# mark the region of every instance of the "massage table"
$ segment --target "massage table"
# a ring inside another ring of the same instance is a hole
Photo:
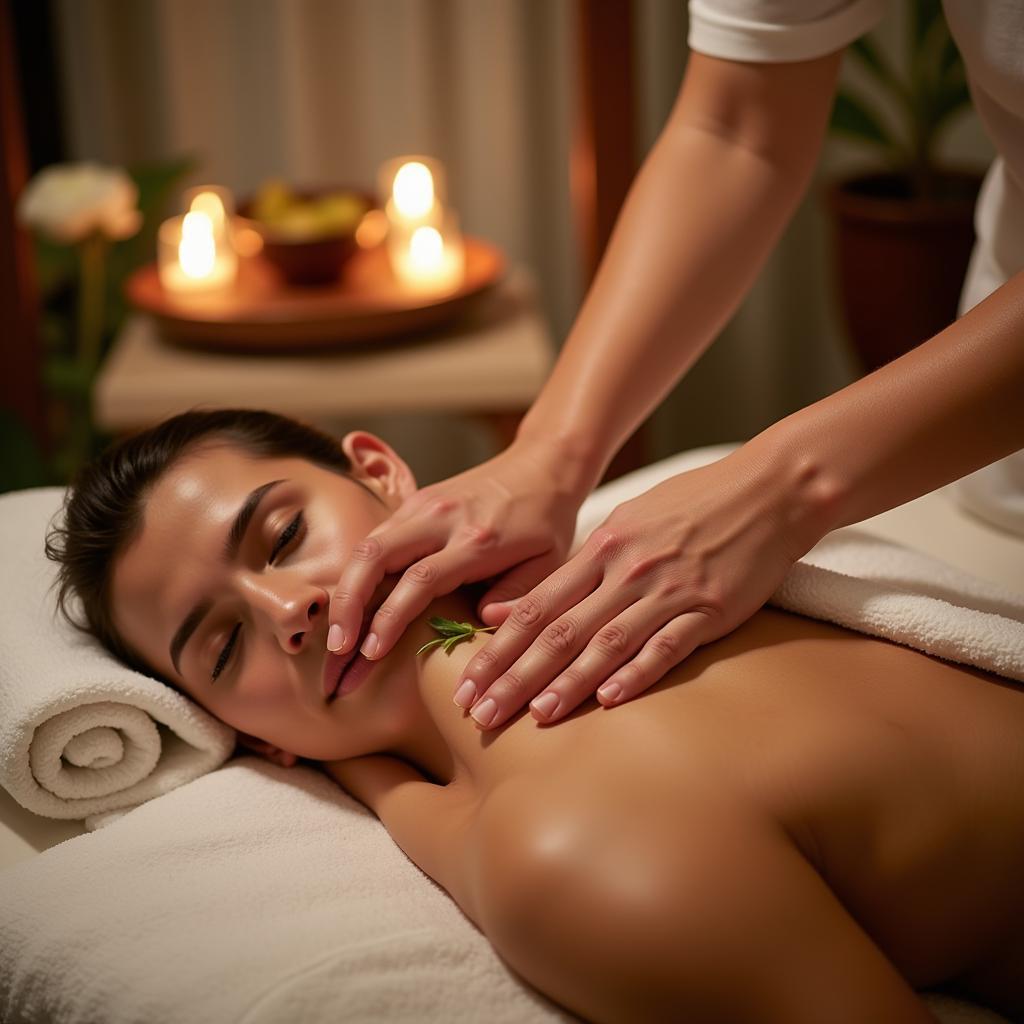
[[[82,822],[45,818],[26,810],[0,788],[0,1020],[121,1023],[131,1021],[268,1024],[280,1021],[506,1022],[528,1024],[575,1019],[515,978],[441,889],[407,860],[372,815],[311,767],[284,769],[245,755],[111,819],[89,832]],[[986,523],[961,508],[953,485],[859,525],[871,535],[907,546],[1017,594],[1024,592],[1024,539]],[[577,545],[616,505],[677,471],[719,458],[733,446],[717,446],[675,456],[607,485],[588,499],[578,518]],[[991,1024],[1004,1018],[942,994],[930,994],[931,1010],[946,1024]],[[0,500],[0,532],[6,528]]]

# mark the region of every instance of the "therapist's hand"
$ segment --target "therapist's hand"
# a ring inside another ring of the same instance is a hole
[[[401,577],[374,615],[361,650],[368,659],[386,657],[408,625],[428,607],[432,600],[466,583],[495,579],[479,603],[478,613],[487,624],[498,624],[509,612],[500,602],[510,602],[528,592],[565,560],[574,532],[576,515],[587,488],[582,484],[575,488],[553,448],[516,442],[501,454],[461,474],[417,491],[354,549],[330,601],[329,628],[339,627],[344,640],[341,647],[328,646],[343,653],[351,649],[360,632],[366,607],[384,575],[401,572]]]
[[[729,633],[764,604],[792,564],[825,533],[828,510],[821,496],[828,489],[782,468],[763,450],[740,449],[714,464],[675,476],[615,509],[573,558],[517,603],[500,628],[467,664],[460,682],[476,695],[471,712],[479,727],[498,727],[530,701],[534,717],[545,724],[559,720],[596,692],[605,707],[622,703],[643,692],[698,647]]]

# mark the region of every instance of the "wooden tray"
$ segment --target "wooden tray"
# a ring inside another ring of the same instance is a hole
[[[154,315],[164,338],[186,347],[238,351],[289,351],[328,348],[427,329],[458,315],[477,295],[499,281],[506,266],[501,250],[480,239],[465,238],[466,278],[458,289],[436,296],[419,295],[401,287],[393,278],[383,246],[357,252],[346,265],[336,285],[300,288],[286,284],[269,264],[259,257],[240,260],[237,284],[230,292],[212,295],[175,296],[166,292],[159,281],[155,264],[139,268],[124,285],[127,298],[138,309]]]

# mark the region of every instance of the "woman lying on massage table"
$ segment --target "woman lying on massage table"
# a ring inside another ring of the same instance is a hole
[[[166,680],[246,736],[249,745],[283,764],[314,760],[375,812],[409,857],[445,888],[515,970],[541,991],[585,1018],[600,1021],[854,1022],[931,1020],[913,989],[945,985],[1012,1015],[1024,1011],[1024,692],[994,677],[801,617],[764,609],[730,635],[694,653],[642,698],[610,713],[589,702],[556,728],[542,726],[524,712],[493,733],[465,728],[450,687],[482,638],[416,655],[435,636],[424,618],[379,662],[325,653],[326,604],[349,550],[416,488],[410,469],[385,443],[366,433],[351,433],[340,443],[268,413],[187,413],[109,451],[80,478],[68,503],[66,527],[51,535],[47,551],[61,562],[61,597],[80,596],[89,626],[119,657]],[[459,591],[435,602],[429,613],[465,621],[474,596]]]

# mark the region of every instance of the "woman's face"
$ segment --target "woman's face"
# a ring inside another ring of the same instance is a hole
[[[348,435],[342,443],[361,484],[299,458],[257,458],[228,443],[206,443],[173,464],[157,482],[145,504],[142,531],[118,559],[113,571],[112,602],[115,624],[124,638],[162,678],[170,680],[225,723],[296,756],[328,761],[388,749],[421,711],[414,664],[402,647],[375,665],[358,688],[328,701],[323,689],[329,600],[352,548],[416,487],[408,467],[383,441],[362,432]],[[237,517],[244,507],[252,513],[239,534]]]

